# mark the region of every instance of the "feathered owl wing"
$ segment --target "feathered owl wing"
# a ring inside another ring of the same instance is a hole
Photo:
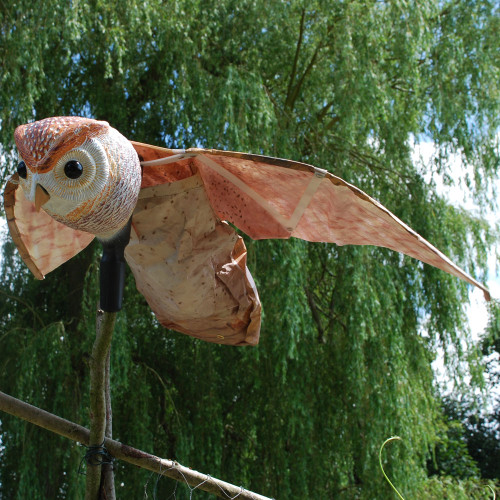
[[[144,178],[150,185],[160,179],[162,174],[173,178],[177,175],[187,176],[189,172],[197,172],[201,177],[211,206],[218,218],[230,222],[254,239],[297,237],[308,241],[331,242],[340,245],[348,244],[381,246],[406,254],[458,277],[481,289],[486,299],[490,299],[489,290],[457,266],[447,257],[378,202],[354,186],[326,171],[307,164],[264,156],[206,149],[170,150],[133,143],[139,154],[150,160],[143,162]]]
[[[18,189],[18,174],[14,174],[7,183],[4,192],[4,204],[9,230],[12,238],[17,247],[22,258],[37,279],[43,279],[45,275],[65,262],[81,251],[94,239],[93,235],[70,228],[56,221],[43,211],[37,212],[33,203],[26,199],[22,189]]]

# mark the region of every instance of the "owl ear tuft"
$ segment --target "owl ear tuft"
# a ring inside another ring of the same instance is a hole
[[[56,221],[43,211],[37,212],[34,204],[25,198],[23,190],[19,188],[18,174],[14,174],[9,180],[4,191],[4,205],[10,234],[24,262],[37,279],[43,279],[46,274],[58,267],[85,248],[94,239],[94,235],[70,228]]]

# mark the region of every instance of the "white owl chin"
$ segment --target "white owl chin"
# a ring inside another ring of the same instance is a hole
[[[76,229],[91,233],[104,240],[112,238],[129,220],[136,204],[141,182],[141,170],[138,156],[130,142],[116,130],[109,127],[106,132],[94,137],[88,137],[78,146],[64,153],[48,172],[42,173],[30,171],[26,179],[20,179],[26,197],[59,222]]]

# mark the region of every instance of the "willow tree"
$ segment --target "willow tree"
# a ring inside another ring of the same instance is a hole
[[[452,206],[437,193],[432,173],[455,183],[446,157],[457,152],[472,169],[465,185],[483,207],[488,201],[488,188],[499,164],[494,139],[499,117],[498,18],[492,1],[314,1],[266,2],[258,0],[101,1],[45,2],[2,0],[0,12],[0,139],[5,153],[4,174],[15,169],[12,133],[16,125],[49,116],[72,114],[104,119],[131,139],[176,148],[195,146],[223,148],[291,158],[325,168],[362,188],[481,280],[492,235],[481,218]],[[296,241],[247,241],[251,268],[260,289],[265,314],[258,348],[231,348],[203,343],[159,327],[130,280],[113,345],[114,436],[136,446],[278,498],[388,498],[387,486],[378,469],[378,448],[389,435],[398,434],[405,441],[388,447],[387,470],[409,499],[425,486],[425,460],[434,439],[438,410],[433,394],[431,363],[438,347],[460,354],[466,333],[464,311],[469,289],[455,278],[389,251],[372,247],[347,248]],[[41,282],[34,282],[7,240],[3,251],[1,292],[0,377],[2,390],[78,423],[87,424],[87,358],[91,344],[96,297],[96,256],[92,247]],[[6,416],[1,416],[0,489],[3,498],[80,498],[82,488],[78,467],[84,450]],[[120,465],[117,471],[118,496],[123,499],[172,492],[174,485]],[[412,162],[412,144],[424,139],[436,144],[434,163],[420,166]]]

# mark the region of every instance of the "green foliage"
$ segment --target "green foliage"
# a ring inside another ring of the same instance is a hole
[[[500,493],[500,488],[494,483],[490,481],[459,480],[452,477],[445,477],[441,478],[433,477],[424,483],[424,485],[419,489],[415,498],[423,498],[430,500],[441,500],[445,499],[456,500],[492,500],[495,498],[493,490],[497,498]]]
[[[482,409],[476,400],[469,398],[456,399],[448,397],[443,400],[443,410],[447,420],[447,431],[438,444],[434,464],[434,472],[439,472],[459,478],[478,477],[495,480],[500,478],[500,418],[498,405],[492,410]]]
[[[365,2],[229,0],[128,1],[94,0],[29,2],[4,0],[0,4],[0,140],[7,155],[4,172],[13,170],[12,133],[16,125],[49,116],[75,114],[105,119],[131,139],[171,147],[206,146],[268,154],[305,161],[327,169],[366,190],[451,257],[476,274],[483,273],[494,233],[479,219],[450,206],[411,161],[411,142],[424,136],[438,145],[435,172],[450,176],[446,157],[454,151],[473,163],[469,186],[478,201],[486,202],[489,182],[498,174],[498,150],[494,147],[499,115],[497,40],[498,18],[494,1]],[[125,442],[271,496],[282,498],[386,498],[392,493],[378,470],[378,447],[389,435],[400,434],[404,444],[391,448],[386,472],[409,498],[444,498],[444,487],[457,496],[476,487],[476,483],[432,479],[426,482],[426,459],[440,422],[430,365],[439,346],[464,358],[466,286],[455,278],[387,250],[368,247],[346,248],[295,241],[247,241],[250,263],[265,309],[260,347],[241,349],[205,344],[159,327],[129,275],[124,310],[120,313],[113,342],[112,373],[115,436]],[[92,343],[97,292],[96,248],[91,248],[40,282],[33,281],[8,241],[3,251],[0,311],[0,386],[5,391],[86,426],[88,382],[85,361]],[[77,472],[83,449],[2,415],[0,469],[1,498],[80,498],[82,481]],[[119,497],[135,499],[144,494],[169,497],[175,485],[122,464],[116,473]],[[179,486],[177,498],[190,497]]]
[[[459,479],[477,478],[480,476],[478,466],[469,454],[464,428],[459,421],[455,420],[447,423],[446,432],[441,432],[436,445],[432,460],[429,464],[429,471],[431,475],[450,476]]]

